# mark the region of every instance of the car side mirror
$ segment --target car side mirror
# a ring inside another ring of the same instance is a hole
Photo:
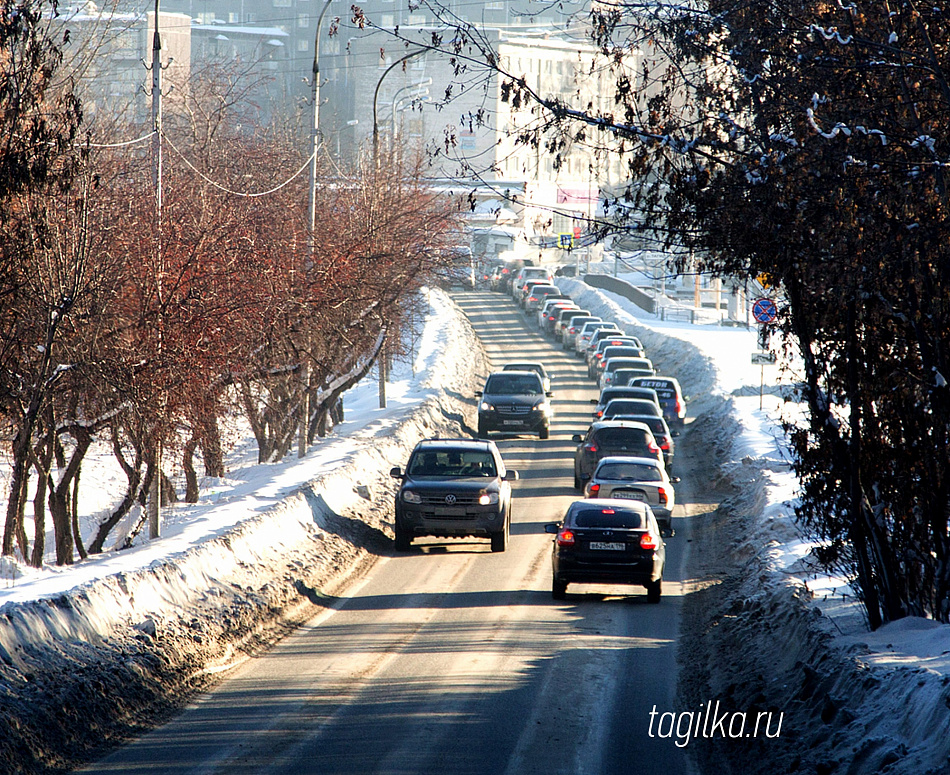
[[[595,405],[599,404],[599,400],[597,399],[590,399],[590,404]]]
[[[674,437],[678,437],[682,434],[678,431],[671,431],[671,435]]]
[[[481,398],[483,395],[483,391],[476,391],[475,390],[474,395],[476,398]]]
[[[520,476],[517,470],[507,470],[506,475],[504,478],[507,481],[516,481],[520,479]]]
[[[544,525],[544,529],[545,533],[552,534],[558,534],[560,527],[560,523],[548,523]]]
[[[403,476],[402,471],[400,467],[393,467],[390,471],[390,476],[394,478],[402,478]]]
[[[553,391],[549,391],[551,390],[545,392],[545,396],[550,398],[551,397],[555,396],[554,395]]]
[[[579,434],[574,434],[572,437],[572,441],[576,443],[582,443],[583,441],[583,437]]]
[[[591,475],[586,473],[580,475],[581,482],[582,481],[588,481],[591,479]]]

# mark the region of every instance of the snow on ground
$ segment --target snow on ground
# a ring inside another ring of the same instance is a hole
[[[166,511],[162,538],[65,568],[0,567],[0,714],[0,760],[9,771],[29,772],[85,757],[104,733],[49,740],[49,717],[63,720],[83,709],[115,734],[129,734],[142,722],[143,708],[165,711],[227,667],[309,614],[336,568],[359,562],[367,547],[378,549],[388,533],[390,485],[373,475],[401,463],[419,436],[470,432],[474,407],[461,399],[484,374],[488,361],[457,309],[440,292],[432,292],[429,318],[421,334],[412,366],[391,376],[386,410],[377,407],[377,384],[371,376],[345,396],[346,421],[299,460],[294,456],[276,465],[258,465],[251,441],[235,441],[226,479],[205,482],[199,504],[173,506]],[[693,430],[723,462],[721,478],[735,493],[721,511],[739,515],[723,523],[734,579],[713,582],[706,628],[691,644],[707,686],[733,699],[797,711],[796,736],[769,752],[758,748],[748,772],[899,773],[950,773],[950,627],[911,618],[868,633],[846,580],[816,574],[807,557],[811,544],[792,521],[796,488],[779,426],[782,415],[799,409],[785,400],[795,370],[751,365],[757,334],[746,329],[660,321],[619,296],[564,277],[557,282],[584,307],[636,334],[689,395]],[[95,690],[65,689],[53,677],[65,670],[95,675]],[[709,767],[723,759],[714,750]]]

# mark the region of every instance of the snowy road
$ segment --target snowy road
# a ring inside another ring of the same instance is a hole
[[[497,440],[508,465],[518,471],[509,551],[492,555],[486,541],[418,540],[409,554],[382,556],[366,574],[342,588],[312,593],[325,596],[327,606],[320,615],[261,658],[250,660],[171,722],[83,771],[93,773],[255,773],[338,774],[401,773],[603,774],[629,772],[684,775],[692,771],[673,740],[649,736],[650,711],[674,711],[676,652],[684,588],[688,585],[690,517],[715,507],[697,497],[705,483],[692,481],[691,471],[703,452],[690,450],[689,434],[679,438],[676,537],[669,540],[663,602],[649,607],[640,588],[571,587],[566,603],[553,603],[550,593],[550,538],[543,533],[543,523],[557,520],[573,497],[571,435],[586,428],[595,391],[581,360],[569,356],[525,324],[512,303],[496,293],[470,293],[458,297],[496,366],[509,360],[542,359],[554,375],[556,417],[550,441],[524,438]],[[662,366],[662,353],[649,353]]]

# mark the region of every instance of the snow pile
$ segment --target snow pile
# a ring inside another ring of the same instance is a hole
[[[703,540],[692,544],[705,577],[697,580],[684,608],[680,699],[692,711],[713,698],[738,710],[783,713],[784,725],[779,739],[743,738],[696,741],[694,751],[705,772],[779,773],[788,772],[853,775],[947,775],[950,765],[950,626],[913,618],[894,622],[870,634],[847,580],[817,572],[809,553],[813,545],[792,520],[797,489],[779,420],[802,409],[783,400],[793,395],[794,368],[785,373],[784,385],[777,367],[752,367],[749,355],[757,346],[752,332],[662,323],[622,298],[573,280],[559,282],[584,307],[639,337],[663,370],[677,377],[694,398],[690,413],[698,417],[689,430],[720,464],[721,478],[711,483],[722,499],[718,511],[703,522]],[[764,373],[770,385],[757,384]]]
[[[119,554],[91,560],[68,569],[49,568],[0,589],[0,715],[0,770],[10,774],[66,769],[112,739],[146,728],[213,680],[214,674],[236,663],[314,615],[336,577],[371,555],[388,551],[393,487],[388,470],[401,464],[421,437],[469,434],[475,407],[457,397],[468,393],[487,371],[487,358],[467,322],[445,294],[435,291],[411,376],[395,374],[389,389],[389,409],[373,411],[377,384],[372,380],[356,389],[346,409],[359,420],[337,427],[342,435],[323,440],[301,460],[230,471],[231,491],[217,492],[197,507],[170,515],[168,536]]]

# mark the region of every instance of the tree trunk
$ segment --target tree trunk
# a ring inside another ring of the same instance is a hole
[[[73,483],[78,477],[82,461],[92,441],[92,436],[85,427],[75,426],[68,430],[76,438],[76,447],[58,483],[54,482],[51,471],[47,477],[50,511],[53,524],[56,555],[56,564],[61,565],[71,564],[74,559],[73,555],[75,544],[72,518],[70,512],[70,497]]]
[[[193,435],[185,445],[183,452],[182,462],[186,483],[184,500],[188,503],[197,503],[199,498],[199,484],[197,474],[194,466],[193,457],[198,445],[197,436]]]

